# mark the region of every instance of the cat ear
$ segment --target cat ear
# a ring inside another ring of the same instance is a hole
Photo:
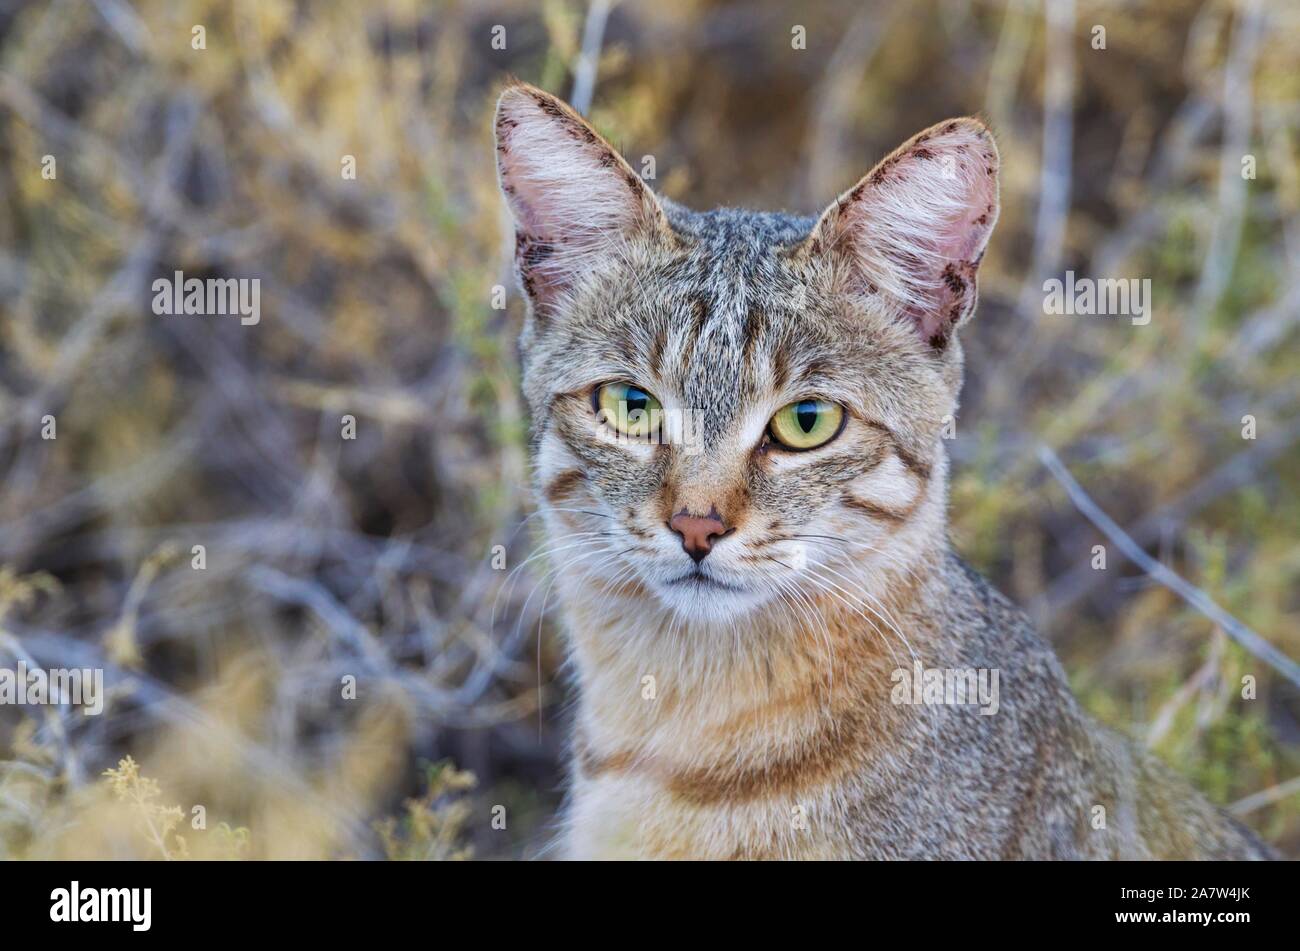
[[[548,305],[573,286],[578,278],[626,238],[642,233],[669,232],[665,215],[654,195],[613,147],[567,104],[543,91],[521,82],[508,86],[498,101],[495,123],[499,183],[514,218],[516,235],[516,266],[521,286],[535,305]]]
[[[914,326],[917,333],[935,349],[943,349],[957,327],[974,312],[977,294],[976,272],[998,215],[998,152],[990,131],[976,119],[962,118],[938,124],[912,138],[884,160],[826,210],[805,244],[808,254],[841,256],[848,291],[874,298],[892,314]]]

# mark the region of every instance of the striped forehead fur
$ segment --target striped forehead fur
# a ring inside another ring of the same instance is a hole
[[[952,554],[947,541],[947,459],[940,432],[961,386],[960,330],[976,308],[976,274],[998,211],[998,150],[975,119],[948,120],[911,139],[813,218],[725,209],[699,213],[656,197],[598,133],[560,101],[521,83],[506,90],[497,112],[499,178],[515,219],[517,276],[528,302],[521,345],[537,500],[548,535],[546,592],[558,592],[578,701],[564,851],[578,857],[961,858],[1256,857],[1267,852],[1202,799],[1162,778],[1149,758],[1083,716],[1052,653],[1015,609]],[[1005,671],[1008,685],[996,717],[963,707],[916,709],[892,700],[891,673],[912,662]],[[698,446],[622,439],[599,407],[607,386],[644,390],[633,399],[703,414]],[[812,446],[778,438],[776,420],[791,403],[801,415],[841,410],[840,427]],[[1111,804],[1112,831],[1101,834],[1088,822],[1097,802]]]

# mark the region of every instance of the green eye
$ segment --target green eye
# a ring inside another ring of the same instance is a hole
[[[635,438],[648,438],[658,430],[662,409],[660,403],[650,394],[636,386],[624,383],[610,383],[598,387],[594,395],[594,408],[605,423],[621,434]]]
[[[786,448],[794,450],[807,450],[823,445],[839,434],[844,418],[844,411],[841,406],[824,400],[810,399],[789,404],[778,411],[771,419],[769,429],[772,438]]]

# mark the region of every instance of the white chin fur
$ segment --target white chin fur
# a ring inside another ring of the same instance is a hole
[[[702,622],[726,626],[764,605],[771,598],[765,591],[748,588],[737,590],[699,586],[688,584],[654,583],[651,587],[658,599],[679,617],[697,624]]]

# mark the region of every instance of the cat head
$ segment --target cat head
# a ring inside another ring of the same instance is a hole
[[[956,333],[975,311],[977,269],[998,213],[998,152],[989,131],[975,119],[952,119],[922,132],[891,154],[815,219],[732,210],[695,213],[656,196],[611,145],[563,102],[531,86],[515,83],[501,95],[496,116],[498,178],[515,221],[516,272],[529,307],[521,344],[536,481],[562,571],[595,584],[638,592],[689,619],[729,620],[814,583],[832,586],[834,565],[848,558],[900,559],[901,537],[921,531],[923,502],[932,502],[923,531],[942,534],[943,418],[954,411],[961,378],[961,349]]]

